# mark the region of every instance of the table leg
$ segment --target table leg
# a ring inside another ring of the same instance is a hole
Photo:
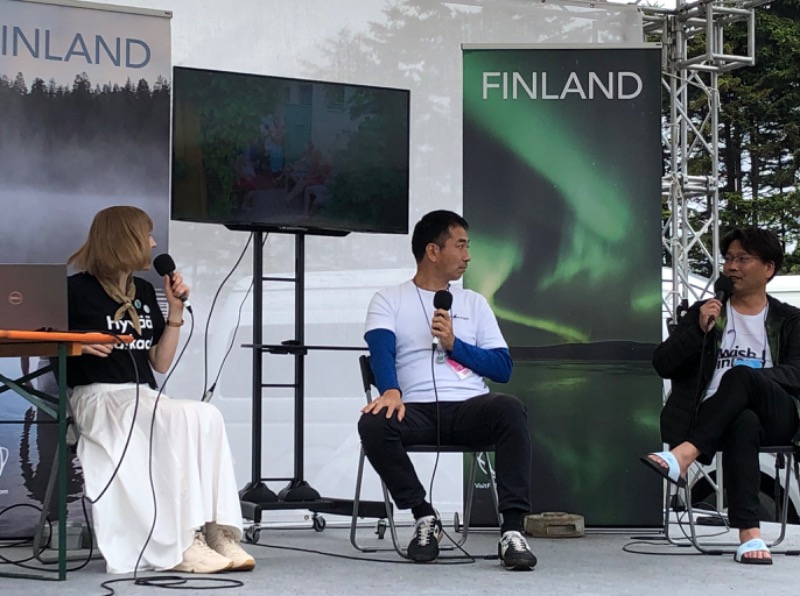
[[[60,343],[58,347],[58,455],[57,469],[58,489],[58,576],[59,580],[66,580],[66,521],[67,513],[66,500],[67,484],[68,452],[66,442],[67,418],[66,361],[67,355],[66,344]]]

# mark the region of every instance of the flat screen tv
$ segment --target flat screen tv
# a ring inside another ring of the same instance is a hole
[[[408,230],[409,148],[409,90],[405,90],[178,67],[174,69],[173,85],[172,219],[222,224],[232,228],[317,233],[369,232],[406,234]]]

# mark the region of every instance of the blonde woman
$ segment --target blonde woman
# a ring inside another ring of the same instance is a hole
[[[86,495],[93,500],[93,522],[98,544],[110,573],[134,572],[142,549],[147,545],[138,566],[142,569],[203,573],[252,569],[256,561],[239,546],[242,521],[230,450],[222,416],[214,406],[199,401],[171,399],[158,393],[153,370],[163,374],[169,369],[175,355],[184,318],[184,298],[190,291],[179,272],[163,280],[169,310],[165,319],[157,303],[154,286],[133,273],[151,268],[152,218],[136,207],[116,206],[97,212],[84,245],[67,261],[80,272],[69,277],[69,328],[132,335],[131,345],[85,345],[81,356],[68,359],[67,380],[73,391],[71,400],[80,435],[77,452],[85,474]],[[121,459],[122,463],[107,491],[101,495]],[[150,466],[155,494],[154,506],[150,483]]]

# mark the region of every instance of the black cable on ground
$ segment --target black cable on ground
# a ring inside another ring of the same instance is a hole
[[[406,559],[399,560],[395,559],[382,559],[356,556],[304,548],[266,544],[262,543],[256,543],[251,546],[280,550],[313,554],[348,560],[381,563],[405,565],[433,565],[438,564],[442,565],[451,564],[472,564],[478,561],[476,558],[468,554],[465,556],[459,555],[439,557],[433,562],[419,563]],[[490,559],[493,555],[485,555],[484,559]]]
[[[102,596],[113,596],[116,592],[109,586],[115,583],[132,582],[134,585],[177,590],[213,590],[243,587],[244,583],[238,580],[221,578],[199,577],[188,577],[173,575],[163,575],[139,579],[133,578],[123,578],[104,581],[99,585],[107,591]],[[187,585],[190,581],[192,585]]]

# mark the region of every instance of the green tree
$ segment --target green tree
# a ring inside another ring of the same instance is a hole
[[[787,250],[791,251],[786,260],[784,271],[800,272],[800,252],[795,248],[800,238],[800,194],[797,189],[800,172],[800,69],[800,0],[782,0],[756,10],[756,65],[721,75],[719,82],[721,108],[720,115],[719,148],[721,183],[720,194],[720,227],[722,232],[737,227],[755,225],[771,229],[778,234]],[[740,55],[748,53],[746,23],[737,23],[726,30],[726,53]],[[707,171],[707,158],[696,158],[691,166],[698,171]],[[705,106],[700,102],[693,106],[695,122],[701,120]],[[698,206],[698,216],[703,217],[703,206]]]

